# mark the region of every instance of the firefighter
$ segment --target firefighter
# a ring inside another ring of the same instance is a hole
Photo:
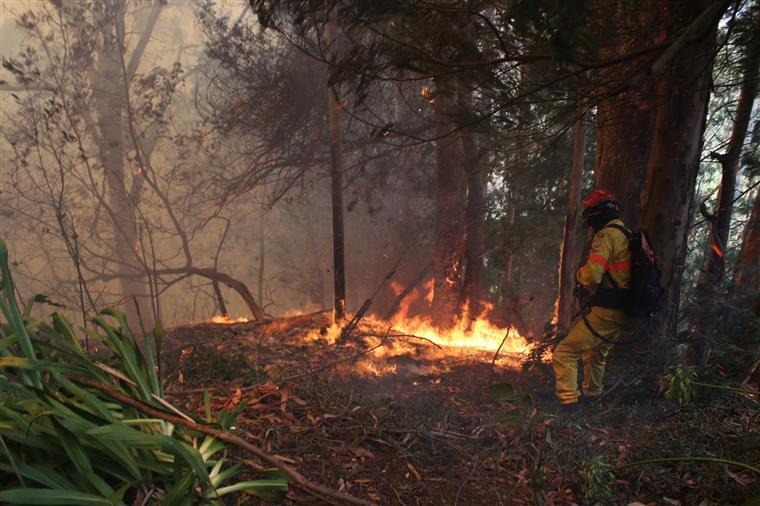
[[[579,288],[586,293],[588,301],[581,312],[582,316],[556,348],[553,354],[553,364],[556,382],[556,393],[563,411],[573,412],[577,411],[580,394],[578,390],[578,361],[583,359],[584,371],[582,390],[584,398],[591,400],[602,394],[606,358],[627,319],[624,300],[630,280],[630,253],[628,247],[628,237],[625,226],[619,218],[619,202],[613,194],[606,190],[596,190],[583,201],[583,216],[587,225],[593,228],[595,233],[587,261],[579,269],[576,276]]]

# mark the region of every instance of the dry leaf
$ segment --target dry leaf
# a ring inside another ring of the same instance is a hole
[[[358,447],[351,447],[350,449],[355,455],[359,457],[363,457],[374,458],[375,456],[372,452],[366,449]]]
[[[228,401],[225,403],[224,408],[230,410],[236,407],[240,402],[242,398],[242,390],[238,387]]]
[[[738,474],[740,473],[735,473],[729,470],[726,470],[726,474],[742,486],[747,486],[755,482],[755,478],[752,477],[744,473]]]
[[[418,481],[422,481],[421,475],[411,463],[407,463],[407,467],[410,471],[415,477]]]

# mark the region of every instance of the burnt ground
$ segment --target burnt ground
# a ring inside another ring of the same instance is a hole
[[[614,350],[608,366],[608,390],[600,401],[573,417],[562,416],[553,401],[551,372],[540,367],[525,371],[511,360],[501,362],[491,371],[492,353],[440,349],[420,339],[361,337],[381,330],[361,327],[349,341],[332,345],[325,339],[305,339],[307,335],[317,336],[328,320],[324,314],[242,324],[202,324],[172,328],[164,346],[163,361],[169,381],[170,400],[199,416],[203,413],[203,390],[208,388],[215,411],[246,402],[237,424],[253,442],[291,463],[312,480],[379,504],[430,505],[563,504],[741,504],[760,495],[760,478],[738,467],[718,463],[676,462],[641,465],[598,476],[610,491],[585,500],[582,469],[595,459],[616,466],[651,458],[708,456],[760,466],[760,417],[757,401],[734,393],[699,392],[696,400],[683,408],[661,398],[658,375],[642,373],[647,356],[624,349]],[[320,500],[292,487],[287,504],[323,504]],[[381,358],[366,350],[377,345],[389,351]],[[490,396],[488,384],[509,384],[493,388]]]

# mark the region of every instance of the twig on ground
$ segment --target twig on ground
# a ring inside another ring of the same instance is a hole
[[[597,398],[594,402],[593,405],[597,405],[601,400],[603,398],[613,390],[622,382],[623,378],[621,377],[615,384],[600,395]]]
[[[296,469],[251,443],[228,431],[199,424],[181,417],[163,412],[159,410],[118,392],[89,378],[83,377],[71,377],[69,379],[95,388],[117,400],[133,407],[150,416],[162,419],[176,425],[180,425],[195,431],[206,434],[249,451],[260,459],[273,465],[290,476],[296,484],[305,490],[318,496],[326,496],[352,504],[367,506],[373,506],[371,502],[320,485],[309,480],[299,473]]]
[[[466,484],[472,476],[477,470],[480,467],[481,463],[475,462],[470,472],[461,483],[457,491],[453,505],[455,506],[457,505],[463,489]]]
[[[387,336],[382,336],[378,334],[368,333],[363,333],[359,336],[366,337],[380,337],[403,338],[411,338],[416,339],[423,340],[428,342],[439,349],[443,349],[441,346],[430,339],[425,337],[412,334],[405,334],[401,333],[395,334],[387,334]]]

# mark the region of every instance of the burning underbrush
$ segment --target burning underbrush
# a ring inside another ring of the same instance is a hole
[[[557,414],[551,377],[532,369],[526,372],[520,367],[533,348],[527,340],[482,318],[443,333],[436,331],[424,320],[405,317],[390,322],[368,317],[354,327],[334,326],[329,312],[231,324],[204,323],[170,329],[163,354],[169,401],[200,418],[205,412],[240,407],[238,426],[242,434],[308,476],[331,487],[378,504],[582,504],[579,466],[598,457],[615,466],[661,454],[692,455],[704,453],[704,447],[750,461],[756,431],[750,409],[738,401],[727,408],[723,399],[716,408],[682,411],[675,417],[672,406],[652,399],[652,379],[641,379],[641,368],[629,369],[632,355],[612,354],[609,365],[609,387],[602,402],[585,408],[589,413],[583,418],[568,420]],[[706,498],[745,498],[758,488],[744,473],[729,479],[721,467],[676,465],[651,472],[637,469],[621,472],[613,484],[614,504],[661,503],[664,496],[684,498],[683,504],[696,504]],[[314,499],[294,487],[286,504],[314,504]]]
[[[500,368],[518,368],[528,356],[532,348],[531,344],[513,328],[500,328],[488,319],[489,306],[478,318],[468,321],[463,320],[449,330],[439,330],[425,317],[406,317],[405,307],[390,322],[370,315],[357,322],[330,323],[330,314],[324,312],[251,323],[244,318],[213,317],[211,324],[248,324],[245,328],[264,328],[266,337],[261,339],[283,344],[311,346],[317,359],[312,365],[312,370],[343,376],[373,377],[397,376],[403,379],[425,378],[450,371],[451,366],[465,361],[488,363]],[[327,357],[321,357],[320,351],[330,350]]]

